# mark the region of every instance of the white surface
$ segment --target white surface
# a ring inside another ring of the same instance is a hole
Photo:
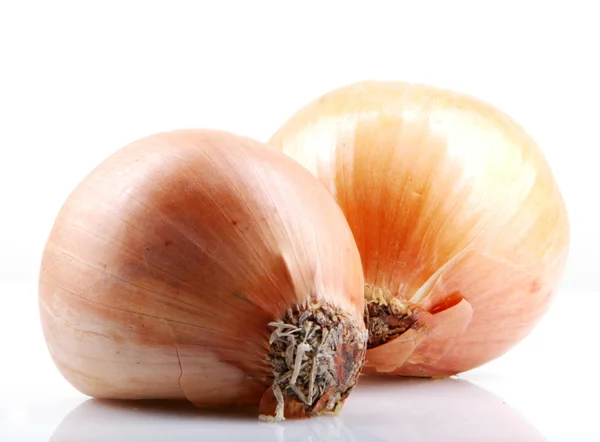
[[[471,1],[350,2],[330,1],[167,1],[38,2],[0,1],[0,313],[0,441],[55,441],[254,440],[295,441],[340,440],[424,441],[501,440],[599,441],[598,331],[600,242],[598,209],[600,133],[598,125],[600,95],[599,30],[595,1]],[[416,81],[457,89],[490,101],[519,120],[539,142],[553,168],[568,205],[572,229],[572,247],[560,299],[535,333],[512,353],[455,381],[424,383],[362,380],[339,418],[278,425],[263,425],[252,419],[199,415],[188,410],[167,413],[145,408],[134,410],[88,402],[64,382],[48,357],[39,329],[35,283],[43,245],[58,209],[72,188],[100,161],[123,145],[153,132],[185,127],[209,127],[229,130],[264,140],[297,108],[327,90],[367,78]]]
[[[281,1],[130,1],[112,0],[100,1],[0,1],[0,199],[3,207],[15,207],[15,215],[1,218],[4,234],[0,233],[0,278],[36,278],[42,246],[59,207],[73,187],[99,162],[126,143],[155,132],[188,127],[222,128],[265,141],[295,110],[330,89],[365,79],[408,80],[452,88],[484,98],[512,115],[538,140],[552,166],[567,202],[573,233],[571,255],[563,284],[570,289],[585,290],[600,283],[600,246],[598,206],[590,203],[600,188],[600,175],[597,170],[600,142],[598,124],[600,93],[598,2],[505,0],[500,2],[427,0],[350,2],[329,0]]]
[[[590,344],[598,333],[596,316],[600,306],[599,298],[590,292],[561,292],[552,309],[531,336],[505,356],[483,367],[449,380],[409,380],[363,377],[338,417],[327,416],[300,422],[287,421],[280,424],[266,424],[247,414],[222,415],[201,412],[187,405],[151,405],[134,402],[103,402],[89,399],[71,388],[55,369],[46,351],[39,325],[33,312],[37,309],[34,284],[13,284],[0,287],[4,296],[18,300],[0,323],[2,350],[2,376],[0,380],[0,441],[105,442],[138,441],[266,441],[287,442],[346,441],[359,442],[381,441],[434,442],[438,441],[585,442],[600,441],[598,418],[600,387],[598,372],[597,344]]]

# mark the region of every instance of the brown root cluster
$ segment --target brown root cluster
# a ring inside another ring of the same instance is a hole
[[[377,347],[396,338],[412,328],[416,329],[420,328],[416,313],[419,308],[418,306],[405,304],[394,298],[391,303],[384,303],[377,301],[370,301],[365,304],[365,322],[368,328],[368,349]]]
[[[268,357],[272,365],[273,377],[273,384],[261,403],[261,414],[264,419],[281,420],[287,417],[300,417],[328,412],[337,412],[355,385],[365,358],[367,333],[358,327],[350,316],[338,309],[319,303],[305,309],[289,310],[283,321],[269,323],[273,330],[270,339],[270,351]]]

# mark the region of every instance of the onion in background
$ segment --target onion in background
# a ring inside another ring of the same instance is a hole
[[[268,141],[311,171],[337,200],[350,225],[360,250],[365,276],[365,294],[370,335],[366,372],[416,376],[447,376],[471,369],[502,355],[527,335],[549,307],[567,258],[569,239],[568,219],[561,194],[545,158],[535,142],[513,119],[494,107],[464,94],[419,84],[367,81],[332,90],[299,110]]]

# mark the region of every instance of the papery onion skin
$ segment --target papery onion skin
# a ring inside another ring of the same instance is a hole
[[[258,406],[273,384],[273,367],[269,361],[271,322],[281,321],[295,309],[301,313],[320,303],[342,313],[346,331],[356,331],[355,341],[341,341],[334,362],[347,386],[353,386],[366,350],[362,267],[359,254],[350,229],[335,201],[305,169],[278,151],[253,140],[226,132],[198,129],[154,134],[124,147],[104,161],[79,184],[62,207],[44,249],[39,287],[41,322],[51,356],[64,377],[81,392],[94,397],[120,399],[188,399],[200,407]],[[286,418],[305,414],[286,396]]]
[[[566,207],[551,169],[536,143],[519,124],[494,106],[462,93],[426,85],[387,81],[364,81],[333,90],[306,105],[282,125],[268,142],[299,162],[318,178],[340,204],[356,238],[364,265],[367,301],[387,305],[394,298],[399,310],[413,311],[413,325],[398,337],[368,351],[365,372],[413,376],[447,376],[469,370],[499,357],[527,336],[550,306],[566,262],[569,245],[569,225]]]

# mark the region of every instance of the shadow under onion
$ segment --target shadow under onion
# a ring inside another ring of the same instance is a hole
[[[395,441],[481,441],[541,442],[546,440],[530,422],[498,396],[468,381],[452,378],[442,380],[397,378],[365,375],[361,377],[358,385],[339,416],[324,416],[300,421],[288,420],[278,423],[268,423],[257,420],[255,409],[204,410],[186,402],[158,401],[114,401],[91,399],[84,402],[66,416],[53,433],[50,442],[64,442],[83,441],[89,442],[160,441],[179,442],[212,440],[216,441],[315,442],[348,441],[352,442]]]

